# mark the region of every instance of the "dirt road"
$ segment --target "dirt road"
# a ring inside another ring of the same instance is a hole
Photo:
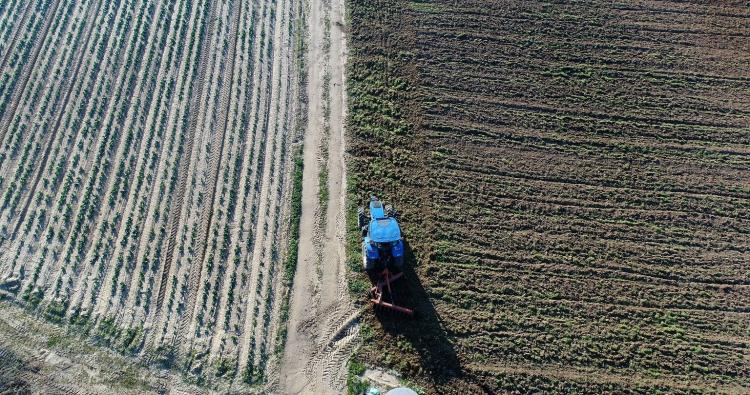
[[[308,125],[305,136],[302,211],[300,230],[299,259],[292,292],[288,338],[281,371],[283,393],[340,393],[345,391],[346,362],[356,344],[358,328],[357,313],[348,296],[345,277],[345,200],[344,129],[346,93],[344,80],[346,53],[343,27],[344,19],[344,0],[312,0],[307,20],[309,29],[308,56]],[[319,191],[319,177],[322,166],[328,170],[328,199],[325,212],[320,212]]]

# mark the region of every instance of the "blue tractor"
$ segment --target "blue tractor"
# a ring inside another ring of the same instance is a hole
[[[371,300],[375,305],[411,315],[414,311],[394,304],[394,294],[391,288],[391,283],[403,276],[404,256],[405,250],[400,228],[397,219],[397,212],[389,205],[385,205],[375,196],[371,196],[369,203],[369,219],[363,207],[358,209],[359,225],[363,235],[362,250],[364,269],[372,283],[371,294]]]

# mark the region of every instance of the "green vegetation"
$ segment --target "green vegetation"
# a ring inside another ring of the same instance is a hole
[[[748,92],[749,58],[725,36],[740,8],[670,1],[637,9],[607,2],[538,4],[526,2],[350,0],[349,117],[349,202],[347,247],[351,290],[363,298],[356,207],[374,192],[401,210],[403,231],[413,255],[398,293],[418,310],[418,318],[408,323],[385,315],[365,314],[360,362],[394,368],[430,393],[579,392],[731,392],[750,385],[745,357],[748,334],[743,314],[750,305],[744,260],[750,247],[744,232],[749,208],[746,180],[740,175],[750,164],[740,147],[749,144],[748,116],[741,103],[716,92]],[[687,15],[719,12],[727,17],[716,24],[688,22]],[[686,23],[705,40],[698,46],[678,27]],[[732,338],[731,344],[716,345],[716,338]]]
[[[307,45],[303,34],[306,30],[306,22],[303,3],[299,3],[298,19],[294,27],[295,47],[294,46],[295,59],[299,75],[299,98],[300,106],[296,115],[296,132],[300,142],[293,150],[292,190],[291,195],[289,238],[287,249],[287,255],[284,262],[283,278],[285,285],[278,321],[282,323],[277,336],[275,350],[276,355],[282,355],[287,337],[291,293],[290,293],[297,267],[299,244],[299,232],[302,209],[302,186],[304,167],[303,148],[302,139],[304,135],[303,131],[306,126],[306,111],[307,101],[306,90],[307,76],[306,61]],[[244,374],[245,382],[252,382],[252,374],[248,370]]]
[[[365,372],[365,366],[360,362],[354,359],[351,359],[347,366],[347,395],[357,395],[364,394],[368,389],[369,385],[366,380],[361,379],[361,375]]]
[[[294,164],[292,192],[291,215],[290,235],[289,244],[287,251],[287,256],[284,263],[284,280],[286,288],[280,311],[279,321],[283,323],[277,337],[275,352],[280,355],[283,351],[288,329],[287,324],[289,316],[290,300],[290,292],[298,260],[299,229],[302,209],[301,205],[302,191],[303,164],[302,149],[301,144],[294,156]]]
[[[298,254],[299,232],[299,228],[301,215],[302,179],[302,175],[304,167],[303,162],[301,146],[300,147],[294,157],[293,186],[292,192],[291,219],[290,233],[292,236],[289,243],[288,252],[284,267],[284,275],[285,281],[290,285],[293,280],[298,259],[297,252]]]

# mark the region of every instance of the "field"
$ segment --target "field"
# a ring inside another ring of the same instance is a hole
[[[164,392],[166,388],[178,393],[200,393],[200,387],[182,382],[179,376],[173,372],[153,370],[118,352],[88,343],[85,334],[73,333],[41,317],[35,317],[24,310],[5,301],[0,301],[0,330],[4,334],[0,339],[0,388],[7,394],[51,393],[58,394],[139,394]]]
[[[288,297],[288,283],[282,279],[289,236],[293,170],[302,135],[297,121],[300,105],[298,43],[302,3],[290,0],[123,0],[117,1],[13,0],[0,2],[0,272],[3,296],[54,322],[67,324],[97,341],[152,365],[178,368],[199,385],[217,381],[250,384],[262,391],[278,378],[278,347],[283,341],[282,307]]]
[[[742,2],[619,1],[615,2],[455,1],[349,0],[352,30],[349,72],[350,206],[376,191],[402,211],[406,238],[415,254],[400,296],[420,312],[414,321],[368,312],[360,331],[365,344],[356,356],[362,363],[392,367],[431,393],[578,392],[747,392],[750,388],[750,105],[750,14]],[[365,277],[358,273],[357,233],[349,216],[350,290],[363,294]]]

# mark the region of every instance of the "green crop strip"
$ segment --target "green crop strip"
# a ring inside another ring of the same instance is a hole
[[[291,291],[298,260],[299,230],[302,211],[302,188],[304,165],[303,153],[304,147],[301,139],[293,152],[293,162],[292,191],[290,213],[291,220],[289,232],[290,237],[284,264],[283,280],[284,284],[283,299],[280,310],[280,328],[277,337],[275,351],[276,355],[282,355],[287,337]],[[299,79],[298,87],[299,91],[299,105],[296,117],[296,137],[302,139],[307,122],[306,114],[307,104],[306,86],[307,82],[307,66],[306,61],[307,43],[305,39],[307,29],[304,3],[299,3],[297,11],[297,20],[294,25],[295,33],[295,42],[294,47],[297,71]],[[242,375],[246,382],[252,381],[252,375],[246,370]]]
[[[297,265],[298,254],[299,232],[301,213],[302,181],[303,166],[303,160],[300,148],[295,155],[292,198],[290,234],[291,236],[288,247],[288,254],[284,264],[284,283],[287,288],[281,308],[280,317],[280,322],[283,323],[278,335],[276,352],[280,355],[283,350],[288,330],[286,324],[289,318],[290,298],[290,294],[288,290],[292,285]]]

